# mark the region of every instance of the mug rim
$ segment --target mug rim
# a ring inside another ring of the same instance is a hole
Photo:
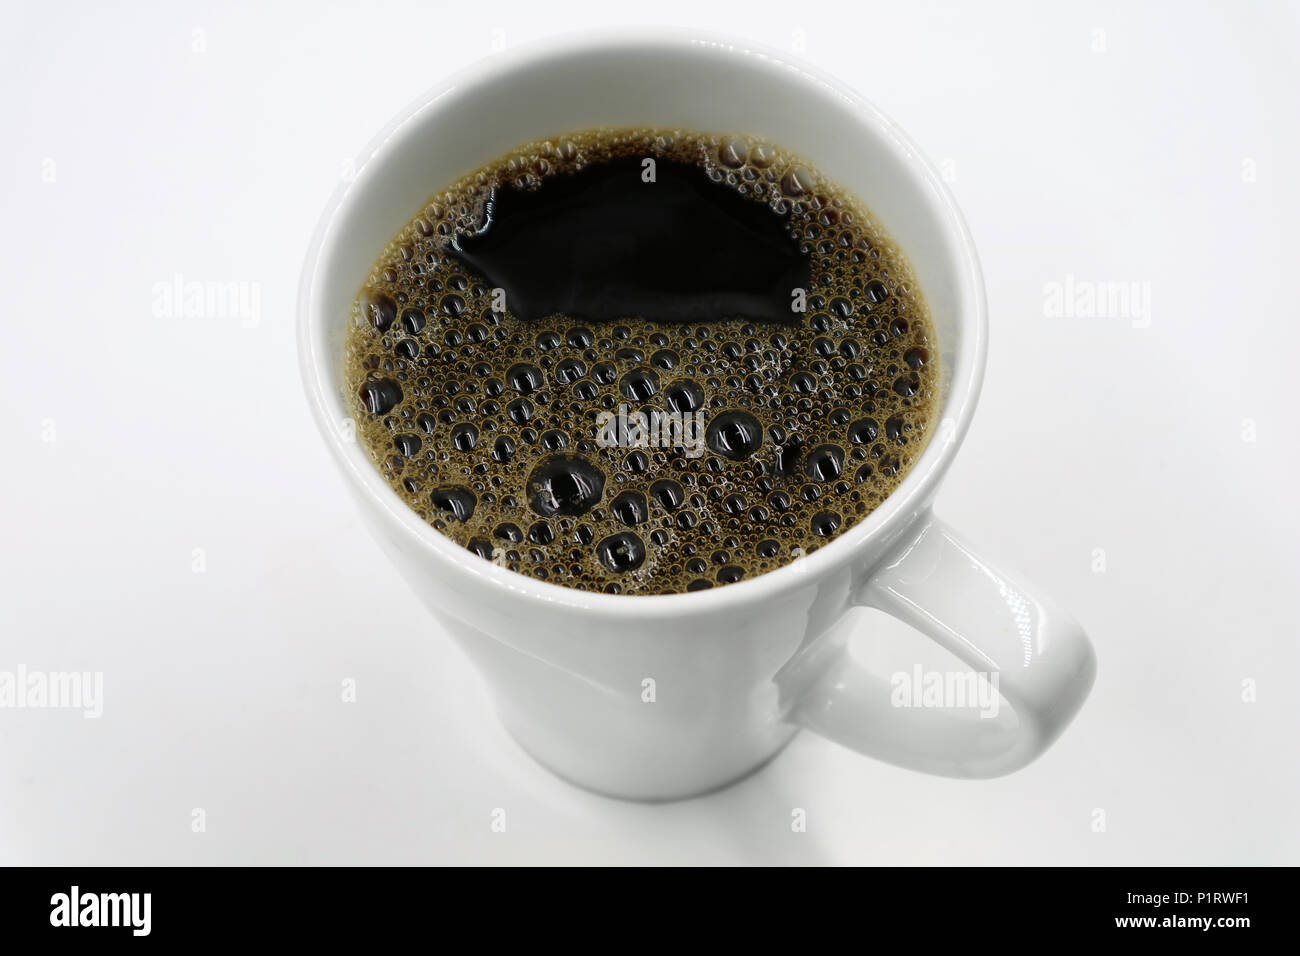
[[[576,31],[536,40],[477,61],[449,75],[415,98],[386,124],[359,153],[355,177],[337,186],[318,222],[307,250],[299,286],[296,335],[300,372],[315,422],[336,461],[386,518],[449,568],[476,578],[517,599],[525,598],[599,615],[668,616],[716,612],[793,590],[855,561],[873,540],[889,539],[922,510],[962,444],[977,405],[987,356],[987,303],[982,273],[968,225],[938,172],[913,140],[871,102],[843,82],[775,48],[722,34],[677,28],[621,28]],[[882,141],[897,154],[903,167],[922,184],[928,203],[958,251],[961,286],[970,292],[970,306],[955,318],[963,331],[949,371],[947,395],[934,420],[954,422],[950,437],[932,436],[903,481],[866,517],[813,553],[754,577],[717,588],[662,595],[631,595],[584,591],[528,576],[476,557],[426,522],[395,493],[355,440],[346,443],[334,425],[350,417],[348,410],[326,385],[324,334],[327,319],[321,306],[321,263],[328,244],[344,241],[333,227],[382,152],[399,147],[398,134],[445,98],[554,59],[620,48],[645,52],[684,50],[715,57],[733,57],[764,69],[786,71],[824,88],[848,106],[860,122],[871,124]]]

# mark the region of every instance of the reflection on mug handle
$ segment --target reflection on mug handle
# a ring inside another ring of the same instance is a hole
[[[979,778],[999,776],[1021,768],[1042,754],[1075,716],[1093,684],[1096,667],[1092,646],[1080,626],[1056,605],[1032,594],[978,557],[947,525],[927,513],[870,577],[858,598],[858,604],[882,610],[933,639],[978,673],[997,676],[996,689],[1015,712],[1015,721],[990,720],[949,710],[894,706],[894,687],[850,658],[846,645],[799,701],[792,718],[804,727],[869,756],[915,770],[952,777]]]

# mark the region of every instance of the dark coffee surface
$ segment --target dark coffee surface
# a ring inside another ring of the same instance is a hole
[[[808,164],[756,139],[666,130],[592,130],[525,145],[434,195],[382,253],[355,306],[345,361],[358,438],[394,490],[431,525],[482,558],[554,584],[626,594],[676,593],[732,583],[780,567],[822,546],[871,512],[905,476],[928,439],[938,398],[937,346],[928,312],[904,258],[858,200],[826,183]]]
[[[455,256],[481,273],[491,286],[503,288],[510,313],[525,320],[559,313],[577,320],[601,321],[636,316],[650,322],[710,322],[739,315],[760,322],[791,323],[799,316],[791,308],[791,289],[809,287],[810,261],[787,230],[785,218],[765,205],[748,200],[724,183],[713,183],[704,167],[667,158],[626,155],[587,167],[580,175],[547,175],[534,190],[498,185],[492,191],[474,232],[452,237]]]

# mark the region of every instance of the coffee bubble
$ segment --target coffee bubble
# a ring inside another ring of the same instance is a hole
[[[638,536],[629,532],[623,532],[605,538],[597,545],[596,552],[601,563],[609,570],[620,574],[636,570],[644,563],[646,555],[645,546]]]
[[[473,516],[477,503],[477,497],[468,489],[461,486],[447,486],[433,490],[430,499],[434,507],[445,516],[450,517],[462,522],[467,521]]]
[[[606,480],[603,471],[584,459],[572,456],[555,456],[538,465],[529,475],[527,483],[528,500],[534,512],[545,517],[557,515],[575,516],[585,514],[600,500]]]
[[[761,446],[763,440],[762,427],[756,418],[747,411],[732,409],[715,416],[707,427],[706,440],[710,449],[715,453],[727,459],[741,460],[750,456]]]

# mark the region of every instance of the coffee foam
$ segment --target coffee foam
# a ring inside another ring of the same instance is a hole
[[[823,180],[809,163],[759,139],[658,129],[599,129],[526,144],[435,194],[382,253],[355,304],[346,346],[346,375],[360,439],[388,483],[424,520],[474,553],[525,575],[574,588],[629,594],[673,593],[720,586],[773,570],[821,547],[869,514],[902,480],[926,443],[938,402],[937,343],[927,309],[904,257],[857,199]],[[731,319],[684,325],[628,319],[592,324],[554,315],[526,322],[499,308],[484,278],[455,257],[450,240],[476,227],[493,187],[535,189],[543,179],[630,154],[697,163],[712,179],[781,214],[812,266],[805,311],[781,326]],[[602,413],[617,414],[621,405],[635,411],[700,411],[706,430],[699,458],[688,447],[606,447]]]

